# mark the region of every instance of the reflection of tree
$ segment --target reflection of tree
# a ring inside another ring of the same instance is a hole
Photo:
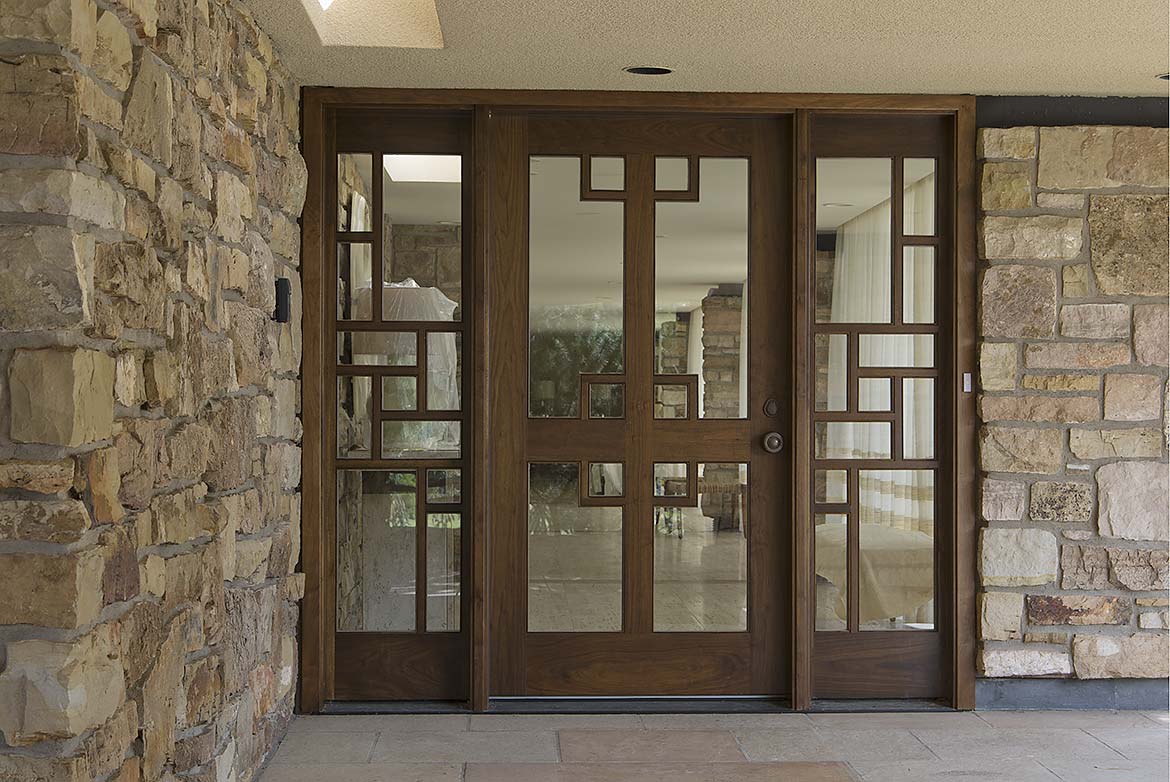
[[[531,414],[543,417],[577,417],[579,413],[579,374],[620,373],[622,369],[622,332],[619,319],[615,322],[614,313],[595,306],[575,306],[542,307],[532,313],[532,330],[530,336],[530,368]]]

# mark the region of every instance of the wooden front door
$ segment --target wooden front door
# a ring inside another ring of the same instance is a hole
[[[786,445],[793,408],[791,354],[791,138],[788,118],[517,115],[497,118],[492,198],[489,204],[495,239],[490,298],[508,322],[492,339],[510,348],[490,370],[491,463],[491,694],[495,696],[785,695],[789,686],[792,460]]]

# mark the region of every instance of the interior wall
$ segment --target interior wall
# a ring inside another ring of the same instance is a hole
[[[300,551],[300,332],[299,227],[307,174],[298,149],[298,91],[268,38],[243,6],[230,0],[17,0],[0,6],[0,237],[0,650],[0,780],[249,780],[289,723],[297,674],[296,623],[303,578],[295,573]],[[292,280],[292,322],[274,323],[274,278]]]

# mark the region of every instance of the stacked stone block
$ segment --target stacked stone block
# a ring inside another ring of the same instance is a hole
[[[1043,676],[1088,679],[1168,676],[1167,593],[1168,489],[1167,441],[1168,267],[1167,130],[1129,127],[1021,128],[980,130],[980,391],[982,498],[980,627],[982,674],[989,677]]]
[[[299,541],[299,323],[273,323],[274,277],[288,277],[299,292],[299,217],[307,177],[298,150],[297,89],[248,11],[231,0],[10,0],[0,10],[0,332],[0,675],[0,780],[250,780],[290,717],[295,679]]]

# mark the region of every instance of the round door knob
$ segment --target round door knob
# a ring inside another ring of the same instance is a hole
[[[763,436],[763,448],[769,453],[777,453],[781,451],[783,447],[783,436],[777,432],[769,432]]]

